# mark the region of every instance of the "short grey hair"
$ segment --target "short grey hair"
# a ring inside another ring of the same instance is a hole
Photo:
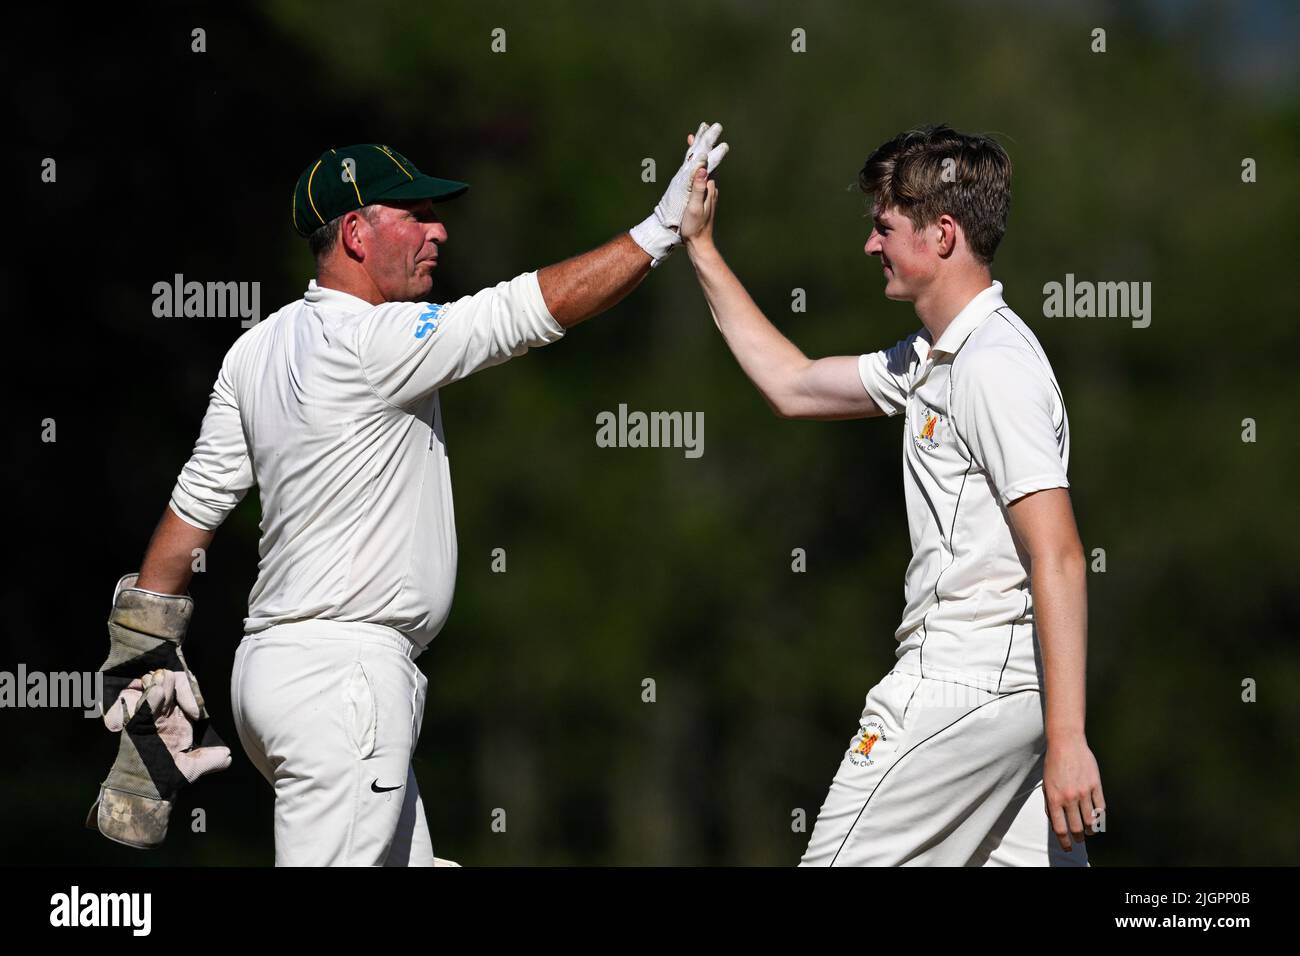
[[[341,223],[346,213],[320,226],[308,236],[308,244],[313,257],[319,260],[332,251],[338,241]],[[361,206],[358,211],[365,216],[368,222],[373,224],[374,216],[378,209],[377,203]]]

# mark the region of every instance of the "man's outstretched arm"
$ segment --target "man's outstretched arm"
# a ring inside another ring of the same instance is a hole
[[[215,531],[208,531],[193,526],[176,515],[172,508],[167,506],[154,532],[143,559],[136,587],[165,594],[186,595],[192,577],[195,548],[206,551],[215,535]]]
[[[629,233],[625,233],[592,251],[538,270],[537,280],[548,310],[560,326],[568,328],[611,308],[633,290],[650,273],[652,257],[634,241]]]
[[[682,224],[682,238],[716,324],[741,367],[777,415],[784,418],[831,420],[873,417],[885,414],[865,389],[858,370],[858,356],[837,356],[811,360],[767,319],[713,244],[712,229],[717,200],[717,183],[700,172],[692,186],[691,199]]]

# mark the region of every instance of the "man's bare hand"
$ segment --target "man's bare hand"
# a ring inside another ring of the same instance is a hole
[[[713,242],[713,225],[717,202],[718,190],[717,183],[701,168],[697,172],[691,184],[690,196],[680,229],[682,240],[690,248],[701,248],[711,246]]]
[[[1047,814],[1060,845],[1067,853],[1072,849],[1072,841],[1084,842],[1086,833],[1100,833],[1100,825],[1105,806],[1097,761],[1082,735],[1065,740],[1049,743],[1044,765],[1044,792]]]
[[[697,170],[690,184],[690,197],[681,223],[680,234],[684,243],[689,247],[703,248],[712,244],[713,223],[717,202],[717,184],[711,175],[702,168]],[[694,134],[687,134],[688,146],[694,144]]]

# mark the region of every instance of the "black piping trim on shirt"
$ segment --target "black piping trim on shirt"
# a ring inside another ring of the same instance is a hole
[[[958,427],[953,398],[954,381],[956,377],[956,369],[957,359],[961,353],[954,357],[950,367],[948,382],[948,403],[950,415],[950,421],[953,431],[964,451],[968,461],[974,462],[973,454],[968,443],[961,435]]]
[[[947,541],[951,559],[948,565],[940,569],[933,586],[936,604],[923,615],[921,643],[918,647],[919,669],[924,679],[924,645],[928,637],[928,617],[942,603],[937,589],[943,574],[955,564],[956,558],[952,539],[966,483],[974,463],[971,455],[967,454],[968,466],[963,475],[962,483],[954,505]],[[949,422],[960,443],[965,444],[957,430],[952,401],[952,381],[956,360],[955,356],[948,375],[948,397],[947,406]],[[927,494],[926,499],[942,534],[942,522]],[[905,454],[905,459],[915,478],[916,472]],[[917,486],[924,490],[918,477]]]
[[[914,466],[905,451],[904,461],[912,475],[915,485],[923,496],[942,535],[942,521],[933,502],[926,491],[923,483],[921,482]],[[921,623],[922,633],[922,639],[918,647],[921,675],[924,678],[923,651],[924,644],[927,634],[925,627],[925,620],[928,616],[928,610]],[[911,438],[909,429],[908,437]]]
[[[1000,308],[996,312],[1026,343],[1031,351],[1040,362],[1040,364],[1046,364],[1043,359],[1033,347],[1033,345],[1020,329],[1016,328],[1014,324],[1003,314]],[[1055,380],[1054,375],[1049,373],[1047,376],[1057,394],[1064,416],[1064,409],[1065,405],[1063,396]]]
[[[917,486],[923,495],[936,524],[942,533],[942,522],[935,506],[920,480],[916,470],[907,456],[905,456],[905,462]]]
[[[1001,685],[1005,671],[1011,652],[1014,640],[1014,633],[1016,622],[1013,620],[1007,647],[1007,652],[1001,669],[997,686],[997,692],[1000,693]],[[1027,612],[1030,596],[1028,591],[1024,599],[1024,604],[1021,617],[1023,617]]]
[[[957,724],[985,706],[1024,693],[1039,693],[1038,689],[1032,688],[1000,695],[973,708],[913,746],[897,758],[885,772],[867,798],[828,866],[833,867],[840,854],[843,850],[871,800],[878,792],[891,772],[899,766],[904,759],[923,745]]]
[[[947,544],[950,555],[950,561],[948,565],[942,568],[936,578],[933,588],[935,603],[933,607],[928,610],[922,621],[922,641],[918,648],[920,676],[924,677],[923,649],[928,635],[928,628],[927,624],[930,613],[938,609],[941,603],[938,586],[944,573],[954,565],[956,560],[952,537],[967,479],[973,466],[973,462],[968,464],[954,506],[949,532],[947,536]],[[942,534],[942,525],[940,521],[939,526]]]
[[[914,698],[921,686],[919,680],[909,696],[908,701],[904,708],[903,714],[901,719],[904,726],[905,726],[907,713]]]

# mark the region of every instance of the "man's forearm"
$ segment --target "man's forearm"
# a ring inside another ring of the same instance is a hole
[[[1086,704],[1086,563],[1081,549],[1034,557],[1031,569],[1031,586],[1034,602],[1034,613],[1043,659],[1046,706],[1045,727],[1048,745],[1071,738],[1084,736]]]
[[[625,233],[593,250],[553,265],[547,266],[538,271],[538,282],[548,310],[560,325],[566,328],[573,326],[612,307],[640,284],[651,270],[651,258]]]
[[[688,252],[715,322],[741,367],[772,407],[779,412],[784,406],[800,372],[812,362],[767,319],[713,244],[687,243]]]
[[[207,549],[216,533],[198,528],[180,519],[168,505],[154,532],[141,565],[136,587],[165,594],[186,594],[192,577],[195,549]]]

